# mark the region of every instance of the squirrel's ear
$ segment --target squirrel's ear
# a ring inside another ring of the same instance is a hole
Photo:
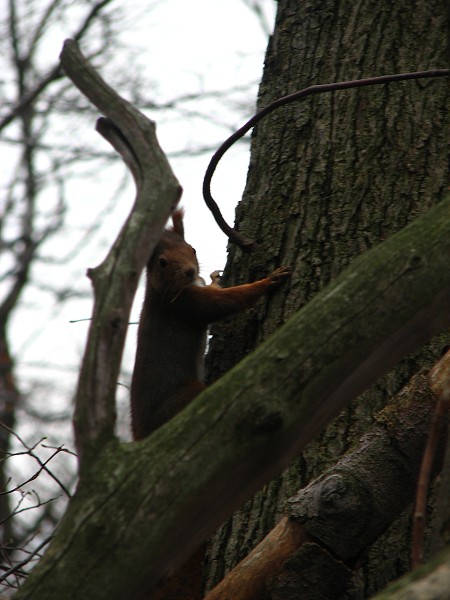
[[[172,231],[179,235],[180,237],[184,239],[184,228],[183,221],[184,213],[183,209],[178,209],[172,212],[172,220],[173,224]]]

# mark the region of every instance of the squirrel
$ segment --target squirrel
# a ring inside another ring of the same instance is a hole
[[[223,289],[218,284],[218,271],[211,274],[212,283],[207,286],[199,275],[199,267],[195,250],[184,240],[183,210],[178,209],[172,212],[173,227],[165,229],[147,265],[146,291],[139,323],[136,355],[131,387],[131,417],[133,440],[143,439],[170,419],[193,400],[206,386],[203,382],[203,356],[206,348],[207,328],[209,324],[253,305],[258,298],[277,287],[290,275],[289,268],[278,268],[267,277],[256,282]]]

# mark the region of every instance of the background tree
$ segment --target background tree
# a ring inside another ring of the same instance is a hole
[[[289,264],[295,269],[287,299],[277,297],[250,317],[242,316],[215,327],[209,362],[211,380],[229,369],[335,277],[360,253],[381,242],[438,201],[448,183],[449,156],[448,83],[444,81],[426,81],[321,95],[276,111],[257,126],[254,134],[247,186],[236,216],[240,230],[257,241],[261,252],[246,255],[232,247],[225,274],[226,286],[241,280],[249,272],[257,278],[263,265]],[[258,104],[260,109],[281,96],[314,84],[443,66],[447,64],[448,25],[445,2],[431,9],[418,2],[411,6],[401,2],[387,8],[364,2],[357,5],[348,2],[302,3],[280,0],[274,34],[269,44]],[[382,378],[334,421],[283,476],[264,488],[223,526],[210,543],[208,570],[209,587],[222,578],[225,572],[242,559],[279,519],[288,498],[331,465],[360,438],[373,422],[376,414],[418,369],[430,367],[449,340],[441,337],[422,351],[404,360],[396,369]],[[370,549],[355,569],[350,598],[364,598],[409,568],[410,508]]]
[[[63,74],[57,61],[53,60],[51,65],[44,59],[48,39],[64,19],[74,23],[70,29],[79,41],[89,35],[96,34],[97,46],[91,48],[92,53],[107,60],[107,51],[112,38],[111,28],[113,17],[109,8],[110,0],[82,3],[76,20],[69,4],[54,0],[46,4],[35,2],[25,4],[16,0],[10,0],[1,22],[2,68],[2,113],[0,119],[2,149],[6,164],[2,181],[0,219],[1,285],[0,322],[1,372],[0,386],[2,397],[0,420],[6,427],[1,427],[1,472],[0,521],[2,525],[0,545],[7,560],[11,548],[23,546],[28,537],[33,537],[38,523],[44,530],[46,521],[54,525],[58,518],[51,506],[35,513],[35,523],[13,529],[12,508],[9,503],[10,495],[5,493],[9,487],[6,458],[11,450],[11,434],[16,425],[17,411],[20,398],[13,373],[10,324],[25,288],[30,285],[32,265],[36,273],[39,263],[48,263],[42,252],[42,246],[64,227],[67,210],[67,188],[73,175],[73,160],[79,161],[89,153],[89,148],[74,138],[71,144],[57,138],[64,113],[78,116],[86,112],[92,114],[62,79]],[[47,280],[33,279],[34,289],[45,289],[61,302],[74,291],[48,281],[48,273]],[[51,417],[48,408],[41,414],[35,410],[34,417],[42,421]],[[67,262],[67,258],[60,256],[53,261]],[[20,408],[27,407],[24,401]]]

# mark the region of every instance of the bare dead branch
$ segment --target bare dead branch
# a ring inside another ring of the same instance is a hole
[[[61,63],[64,70],[74,83],[107,118],[98,122],[102,132],[120,153],[132,171],[137,187],[135,206],[108,256],[100,266],[90,271],[95,293],[94,313],[79,380],[76,399],[75,422],[76,445],[81,461],[86,452],[114,437],[116,385],[131,306],[140,273],[158,239],[170,212],[180,198],[181,188],[157,142],[153,124],[141,113],[109,87],[83,56],[74,41],[67,40],[61,54]]]

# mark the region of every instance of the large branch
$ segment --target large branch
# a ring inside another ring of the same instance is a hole
[[[61,57],[62,68],[75,84],[106,117],[99,120],[98,129],[122,155],[132,172],[136,182],[137,192],[136,200],[131,212],[110,252],[101,265],[88,271],[94,287],[95,299],[91,325],[78,383],[74,423],[77,449],[81,459],[88,450],[98,452],[98,445],[112,438],[114,434],[115,414],[115,395],[123,348],[133,299],[140,274],[160,236],[164,224],[179,198],[181,189],[156,139],[154,124],[108,86],[81,54],[75,42],[70,40],[65,42]]]
[[[450,350],[432,370],[430,378],[424,371],[417,374],[377,417],[373,426],[354,448],[349,451],[332,467],[289,500],[289,517],[284,517],[260,544],[244,559],[206,596],[205,600],[256,600],[267,595],[267,586],[280,597],[290,598],[288,590],[301,589],[306,598],[315,594],[325,597],[337,595],[337,577],[344,590],[348,585],[359,558],[413,500],[420,463],[435,403],[436,394],[449,383]],[[328,569],[320,571],[326,557]],[[303,569],[293,568],[294,564],[303,564]],[[316,561],[318,555],[324,560]]]
[[[200,396],[190,406],[143,442],[125,445],[114,442],[105,446],[98,461],[86,472],[48,552],[17,595],[17,599],[103,598],[144,597],[161,579],[170,575],[242,502],[283,469],[332,417],[394,363],[450,324],[450,268],[450,195],[413,224],[362,256],[266,342]]]

